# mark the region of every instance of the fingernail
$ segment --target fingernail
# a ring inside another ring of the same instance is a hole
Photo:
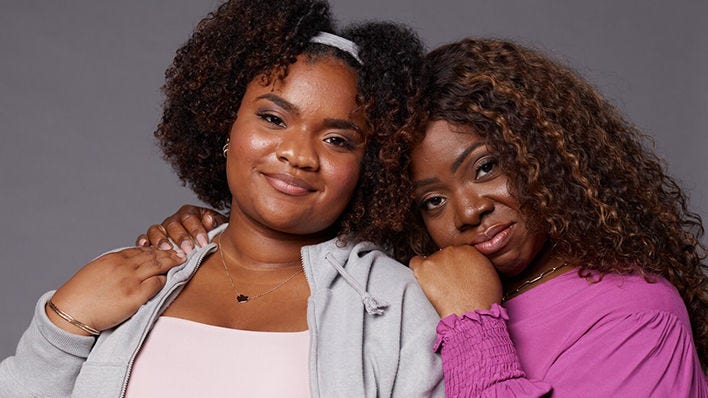
[[[141,238],[138,242],[138,244],[137,245],[141,247],[147,246],[147,239],[145,238]]]
[[[216,227],[214,218],[210,215],[206,215],[205,218],[206,224],[211,225],[212,227]]]
[[[175,252],[176,253],[178,257],[182,258],[186,258],[186,253],[179,249],[176,249]]]
[[[172,247],[167,241],[163,241],[159,244],[159,248],[162,250],[168,250],[172,249]]]
[[[181,249],[186,253],[190,253],[193,249],[194,247],[191,241],[189,240],[184,240],[180,245]]]
[[[205,234],[201,233],[199,233],[196,238],[199,245],[202,247],[206,246],[208,244],[208,240]]]

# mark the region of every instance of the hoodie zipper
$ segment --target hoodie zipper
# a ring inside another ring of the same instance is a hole
[[[143,329],[137,346],[131,355],[119,398],[124,398],[127,388],[130,376],[135,359],[142,346],[147,335],[152,328],[147,327]],[[160,302],[151,315],[149,319],[148,325],[153,324],[158,316],[163,312],[162,310],[165,303],[173,294],[177,289],[185,285],[191,278],[191,275],[190,278],[174,285],[167,294],[164,295]],[[204,258],[212,252],[213,247],[217,247],[211,242],[211,246],[201,254],[194,269],[191,273],[192,277],[196,273],[201,265]]]
[[[360,296],[367,312],[372,315],[380,315],[388,304],[384,301],[373,297],[340,265],[330,257],[329,253],[323,258],[330,263],[345,280]],[[314,304],[311,308],[310,299],[308,297],[308,308],[307,315],[308,327],[310,331],[310,358],[312,365],[310,369],[311,387],[310,395],[314,396],[319,396],[319,386],[317,380],[317,329]],[[124,398],[132,369],[135,359],[146,337],[151,328],[145,328],[142,333],[138,345],[132,354],[129,362],[127,371],[121,391],[120,398]],[[186,284],[188,280],[176,284],[163,298],[152,314],[149,320],[150,324],[154,322],[157,314],[160,314],[166,300],[171,297],[176,290]],[[304,257],[303,253],[306,248],[302,248],[300,253],[301,263],[307,283],[310,288],[310,297],[314,297],[314,289],[305,265]],[[215,246],[212,242],[213,246],[200,255],[192,275],[197,272],[205,256],[210,253]]]
[[[310,296],[308,297],[307,312],[306,316],[307,320],[308,328],[310,332],[309,369],[309,374],[310,394],[313,398],[319,396],[319,386],[317,380],[318,371],[317,370],[317,329],[316,325],[314,304],[312,304],[311,299],[314,294],[314,289],[305,265],[304,254],[306,247],[302,247],[300,253],[301,264],[306,281],[310,290]]]

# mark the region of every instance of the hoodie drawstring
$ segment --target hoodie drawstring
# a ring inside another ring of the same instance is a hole
[[[381,315],[384,313],[384,309],[390,305],[383,300],[376,298],[363,289],[361,285],[337,262],[332,260],[329,255],[325,256],[327,260],[345,280],[359,295],[368,314],[373,315]]]

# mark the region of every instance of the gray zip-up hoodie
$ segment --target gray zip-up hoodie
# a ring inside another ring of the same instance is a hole
[[[311,293],[308,300],[307,319],[311,337],[310,350],[310,389],[313,397],[423,397],[444,395],[440,357],[432,351],[439,317],[422,292],[409,269],[388,257],[369,242],[341,246],[334,240],[301,248],[302,262]],[[0,362],[0,397],[123,397],[133,361],[153,324],[194,274],[205,257],[217,248],[212,242],[205,247],[194,251],[185,262],[169,271],[166,286],[134,315],[116,328],[102,332],[98,338],[74,335],[57,328],[47,318],[44,305],[54,292],[49,292],[39,299],[31,325],[19,341],[16,355]],[[210,237],[223,230],[223,226],[211,232]],[[234,370],[234,379],[238,379],[238,372]]]

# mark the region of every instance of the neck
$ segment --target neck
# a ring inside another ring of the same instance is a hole
[[[285,233],[273,230],[247,219],[243,214],[232,210],[227,228],[221,233],[220,244],[225,246],[227,255],[233,261],[245,268],[251,268],[260,270],[290,268],[301,265],[301,247],[308,245],[316,244],[330,239],[334,235],[325,233],[309,235],[299,235]]]
[[[554,249],[554,245],[547,242],[535,258],[520,274],[502,279],[505,295],[509,298],[530,289],[567,271],[565,265],[569,262],[558,256]],[[545,277],[535,280],[540,276],[545,274]],[[555,267],[556,271],[552,271]],[[532,283],[526,283],[532,281]]]

